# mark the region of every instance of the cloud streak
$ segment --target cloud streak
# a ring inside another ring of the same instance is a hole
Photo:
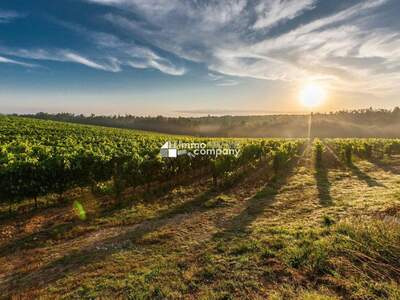
[[[109,50],[115,55],[117,55],[121,64],[127,66],[138,69],[149,69],[147,68],[155,69],[161,72],[169,75],[178,76],[184,75],[186,71],[185,67],[176,66],[173,62],[166,58],[161,56],[148,47],[140,46],[133,42],[125,42],[114,35],[101,33],[90,33],[96,44],[99,46]]]
[[[256,29],[266,28],[270,28],[276,26],[285,21],[293,19],[298,16],[302,14],[304,11],[314,9],[317,0],[275,0],[271,1],[260,2],[256,7],[257,19],[253,27]]]
[[[114,47],[113,55],[101,59],[96,61],[88,58],[83,55],[71,50],[55,49],[51,50],[41,49],[20,49],[0,48],[0,53],[15,57],[18,57],[33,60],[53,61],[58,62],[76,63],[94,69],[110,72],[121,72],[124,65],[125,66],[140,69],[145,69],[150,68],[158,70],[163,73],[175,76],[180,76],[186,73],[185,68],[176,66],[170,61],[158,55],[149,49],[133,45],[122,44],[121,48],[117,49]],[[18,64],[22,66],[30,67],[34,65],[3,58],[0,57],[0,63],[9,63]]]
[[[35,65],[23,62],[22,62],[15,60],[0,56],[0,63],[8,64],[12,64],[22,66],[32,68],[30,67],[35,67]]]
[[[76,63],[84,65],[88,67],[105,71],[116,72],[122,71],[121,70],[118,60],[117,60],[113,58],[109,58],[110,62],[109,64],[100,64],[86,58],[78,54],[70,52],[62,52],[62,56],[61,54],[59,61],[67,61]]]
[[[213,81],[217,86],[234,86],[239,84],[240,83],[236,80],[232,79],[220,74],[210,72],[208,75],[209,80]]]
[[[17,57],[26,59],[35,60],[49,61],[74,63],[86,66],[90,68],[111,72],[117,72],[121,71],[120,65],[118,61],[114,58],[110,57],[106,59],[107,62],[100,63],[89,59],[73,51],[69,50],[63,50],[57,49],[53,50],[37,49],[20,49],[6,48],[2,47],[4,48],[0,48],[0,52],[9,56]],[[17,64],[24,66],[30,67],[34,66],[33,64],[23,63],[14,60],[8,59],[8,63],[12,63]]]

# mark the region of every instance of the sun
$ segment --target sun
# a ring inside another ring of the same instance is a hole
[[[306,107],[311,109],[316,107],[322,104],[322,102],[326,99],[327,95],[326,89],[321,85],[317,83],[309,83],[303,87],[300,92],[299,97],[302,104]]]

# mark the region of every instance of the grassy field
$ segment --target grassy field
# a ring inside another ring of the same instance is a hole
[[[342,165],[332,157],[324,157],[324,165],[317,168],[308,148],[304,153],[276,178],[272,178],[270,169],[260,166],[243,175],[232,186],[219,190],[210,189],[209,178],[197,179],[173,190],[149,193],[126,191],[124,202],[112,207],[103,207],[110,196],[95,196],[85,190],[70,196],[69,201],[15,217],[2,219],[0,233],[0,298],[81,298],[181,299],[400,299],[400,156],[376,164],[363,160],[356,160],[351,168]],[[80,215],[75,200],[82,204],[85,216]]]

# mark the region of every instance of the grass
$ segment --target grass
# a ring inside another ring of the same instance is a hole
[[[310,156],[308,152],[300,160],[274,181],[267,169],[244,176],[236,184],[221,191],[211,189],[211,182],[194,183],[168,191],[150,199],[128,194],[125,205],[102,209],[100,203],[107,200],[108,195],[96,196],[88,194],[67,204],[35,211],[28,216],[2,220],[0,239],[0,283],[1,297],[90,299],[99,298],[156,299],[400,299],[400,175],[371,162],[360,160],[353,163],[357,169],[327,165],[318,171]],[[400,162],[393,159],[392,166]]]

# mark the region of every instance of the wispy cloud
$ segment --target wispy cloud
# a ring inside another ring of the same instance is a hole
[[[178,76],[185,74],[185,68],[177,66],[167,59],[160,56],[148,48],[138,46],[132,43],[128,44],[121,41],[116,37],[107,34],[107,41],[103,35],[101,41],[97,44],[111,49],[112,56],[107,55],[99,60],[94,60],[89,58],[84,55],[72,50],[56,49],[20,49],[0,48],[0,53],[15,57],[26,58],[24,59],[51,61],[75,63],[99,70],[111,72],[121,72],[123,66],[142,69],[152,68],[169,75]],[[21,63],[20,65],[31,66],[30,64],[25,64]]]
[[[209,74],[208,72],[208,77],[211,81],[215,82],[215,85],[220,86],[234,86],[239,84],[238,80],[235,80],[224,75],[216,73],[210,72]]]
[[[272,0],[270,1],[263,1],[258,4],[255,9],[257,13],[257,19],[254,25],[254,29],[267,28],[274,27],[287,20],[293,19],[298,16],[302,14],[305,10],[309,10],[314,8],[317,0]]]
[[[113,72],[117,72],[121,71],[119,61],[112,57],[107,58],[105,62],[100,63],[89,59],[73,51],[56,49],[51,50],[39,49],[18,49],[6,48],[2,47],[4,48],[0,48],[0,52],[9,56],[23,58],[33,60],[53,61],[62,62],[67,62],[79,64],[92,68],[105,71]],[[33,66],[32,64],[22,63],[17,63],[23,66]],[[15,63],[17,61],[11,60]]]
[[[35,65],[15,60],[0,56],[0,63],[11,64],[27,67],[32,68],[30,67],[35,67]]]
[[[140,46],[133,42],[124,42],[115,35],[102,33],[90,33],[95,42],[98,46],[103,47],[113,52],[113,54],[118,56],[121,64],[134,68],[143,69],[152,68],[169,75],[178,76],[184,75],[187,71],[184,67],[175,65],[171,60],[161,56],[151,49],[144,46]]]
[[[140,48],[131,48],[130,56],[132,56],[124,63],[133,68],[142,69],[146,69],[150,68],[158,70],[163,73],[175,76],[180,76],[186,73],[185,68],[181,67],[177,67],[167,60],[163,58],[156,55],[138,55],[138,53],[141,53]]]
[[[71,52],[64,52],[63,50],[60,60],[63,60],[73,62],[84,65],[88,67],[106,71],[114,72],[118,72],[121,71],[120,65],[117,59],[113,58],[109,58],[109,64],[100,64],[86,58],[78,54]]]

